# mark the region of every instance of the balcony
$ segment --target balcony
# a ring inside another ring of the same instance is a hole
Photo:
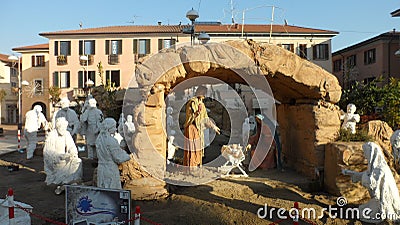
[[[93,65],[94,61],[94,55],[88,55],[88,65]],[[86,60],[81,60],[80,58],[80,65],[82,66],[86,66],[86,62],[87,64]]]
[[[115,55],[109,55],[108,59],[108,63],[111,65],[115,65],[119,64],[119,55],[113,54]]]
[[[57,65],[66,65],[68,64],[67,57],[66,55],[60,55],[58,56],[57,57]]]
[[[73,91],[73,97],[76,98],[84,98],[86,97],[86,93],[84,89],[82,88],[74,88]]]

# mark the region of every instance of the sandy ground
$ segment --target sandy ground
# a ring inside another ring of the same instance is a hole
[[[276,213],[279,208],[290,210],[295,202],[299,202],[300,208],[314,208],[319,216],[322,208],[335,207],[337,197],[321,192],[306,192],[309,188],[307,179],[288,169],[282,171],[274,170],[257,170],[250,173],[248,178],[235,178],[231,177],[216,180],[202,185],[191,187],[169,186],[170,195],[164,199],[149,201],[132,201],[132,211],[137,206],[141,207],[142,217],[160,224],[255,224],[270,224],[277,222],[276,224],[293,224],[292,218],[281,222]],[[16,152],[0,155],[0,195],[5,196],[9,187],[14,189],[15,200],[32,205],[35,214],[61,222],[65,222],[65,194],[57,195],[53,192],[56,187],[44,185],[45,175],[43,171],[43,157],[37,155],[31,160],[25,160],[26,155]],[[298,224],[368,224],[349,219],[333,219],[325,212],[321,218],[310,221],[300,220]],[[84,181],[91,183],[94,168],[92,160],[83,159],[84,175]],[[31,216],[33,225],[53,224]],[[7,169],[9,165],[18,165],[20,170],[11,172]],[[268,213],[264,219],[258,217],[257,212],[264,214],[266,205]],[[152,224],[142,220],[141,224]],[[357,207],[352,204],[344,207]],[[380,224],[392,224],[384,222]]]

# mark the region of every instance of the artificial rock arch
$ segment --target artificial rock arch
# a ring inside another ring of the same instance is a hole
[[[151,161],[153,165],[158,164],[153,168],[144,168],[151,174],[163,174],[166,149],[166,138],[163,125],[165,118],[164,94],[168,92],[171,87],[188,78],[205,75],[215,77],[228,82],[240,83],[244,81],[231,72],[243,70],[248,74],[257,74],[266,78],[270,85],[275,98],[281,102],[277,109],[277,119],[279,124],[282,143],[282,151],[285,158],[286,166],[293,168],[310,178],[318,178],[320,169],[324,168],[324,159],[325,145],[334,141],[340,126],[340,121],[336,104],[339,100],[341,95],[341,88],[336,77],[318,66],[280,47],[266,43],[259,43],[249,40],[229,41],[222,44],[212,44],[182,47],[175,50],[167,50],[150,57],[146,63],[138,65],[136,69],[136,80],[142,91],[142,98],[139,104],[134,108],[134,117],[136,122],[137,131],[134,137],[133,145],[137,153],[137,157],[143,160]],[[147,173],[135,166],[136,171],[125,167],[123,173],[134,179],[128,181],[124,188],[132,190],[132,198],[137,199],[147,199],[156,198],[165,194],[163,190],[164,183],[153,178]],[[160,153],[156,160],[151,152]],[[247,60],[242,60],[245,55]]]

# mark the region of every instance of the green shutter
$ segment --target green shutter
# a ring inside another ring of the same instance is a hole
[[[109,55],[110,45],[110,40],[106,40],[105,43],[105,49],[106,55]]]
[[[53,86],[58,87],[59,87],[59,73],[58,72],[54,72],[53,75]]]
[[[122,40],[119,40],[118,43],[118,54],[121,55],[122,53]]]
[[[163,39],[158,39],[158,50],[164,49],[163,48]]]
[[[146,42],[146,54],[150,54],[150,39],[147,39]]]
[[[136,54],[138,53],[138,40],[137,39],[133,39],[133,53]]]
[[[54,55],[57,56],[58,56],[58,41],[55,41],[54,44]]]
[[[70,72],[67,72],[66,75],[66,87],[69,88],[70,86]]]
[[[81,39],[79,42],[79,55],[83,55],[83,42]]]
[[[68,50],[67,55],[70,56],[71,54],[71,42],[70,41],[66,42],[68,43]]]
[[[82,71],[78,71],[78,88],[83,88],[83,72]]]

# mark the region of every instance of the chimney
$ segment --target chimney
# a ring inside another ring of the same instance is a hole
[[[160,21],[158,21],[158,25],[161,26],[162,24],[162,22]]]

